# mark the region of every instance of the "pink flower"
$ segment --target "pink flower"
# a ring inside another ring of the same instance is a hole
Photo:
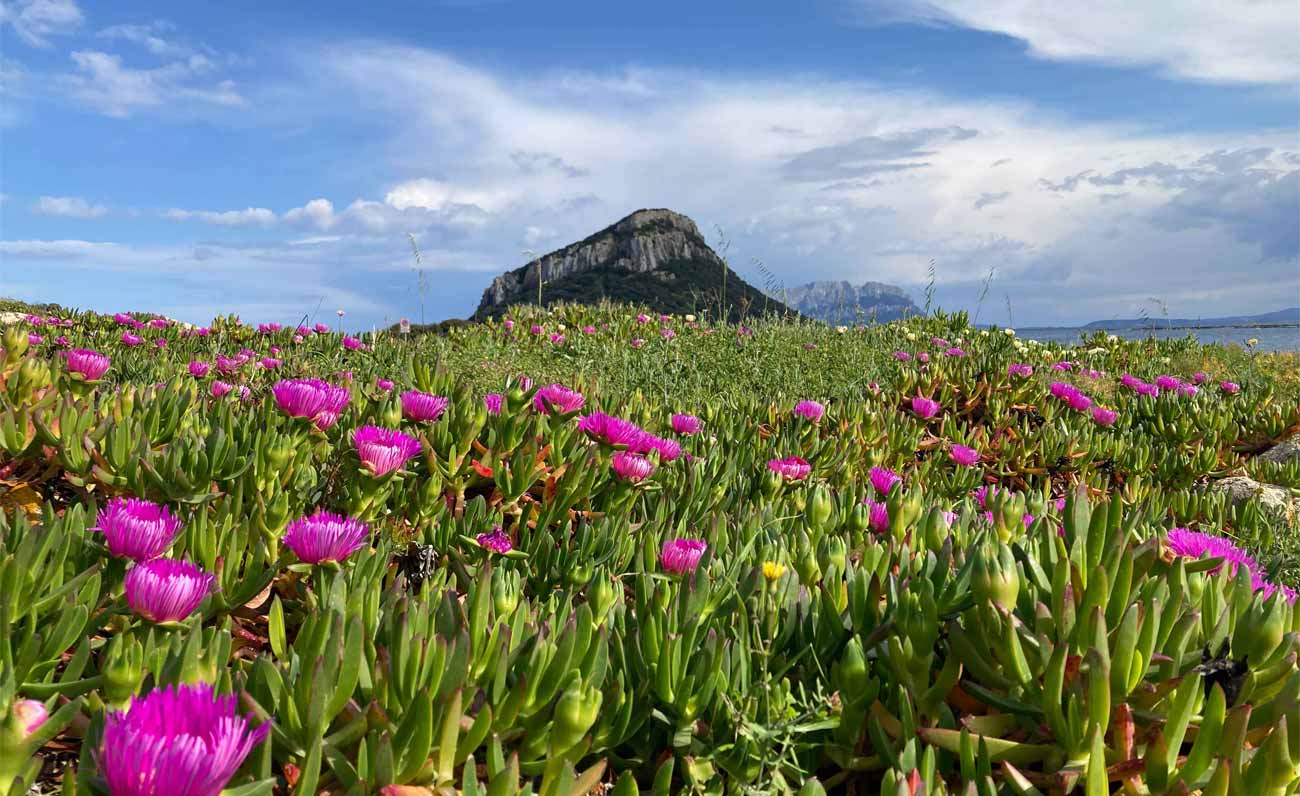
[[[577,412],[583,407],[586,398],[580,393],[569,389],[560,384],[556,383],[539,389],[534,396],[534,407],[539,413],[549,415],[553,410],[558,414],[565,415]]]
[[[368,425],[357,428],[353,435],[353,441],[363,468],[376,477],[386,475],[398,469],[422,450],[422,443],[418,440],[394,430]]]
[[[550,343],[557,345],[562,345],[566,342],[566,338],[564,335],[557,332],[550,335]]]
[[[442,416],[449,404],[449,400],[445,397],[413,390],[409,390],[401,394],[400,398],[403,416],[409,420],[420,422],[435,422]]]
[[[888,495],[894,486],[904,480],[896,472],[891,469],[876,466],[871,468],[869,475],[870,482],[877,493],[882,496]]]
[[[477,543],[483,548],[498,554],[502,554],[509,553],[513,548],[513,544],[509,536],[503,532],[501,526],[495,526],[491,532],[479,534],[476,538]]]
[[[890,519],[886,502],[878,502],[867,499],[862,502],[869,510],[869,527],[878,533],[883,533],[889,530],[890,524]]]
[[[1012,364],[1008,366],[1008,377],[1028,377],[1033,375],[1033,366],[1026,364]]]
[[[894,352],[893,355],[894,359],[901,361],[908,361],[912,359],[912,355],[905,351],[900,350]]]
[[[953,444],[950,450],[950,457],[956,464],[967,467],[972,466],[978,463],[980,459],[980,455],[978,451],[972,448],[963,445]]]
[[[29,736],[41,727],[48,718],[48,711],[43,703],[35,700],[27,699],[14,701],[11,710],[23,732],[25,738]]]
[[[274,369],[279,367],[283,364],[281,359],[270,357],[263,357],[257,364],[264,369]]]
[[[666,540],[661,548],[660,561],[661,567],[668,573],[681,575],[694,572],[708,546],[704,541],[686,538],[677,538],[670,540]]]
[[[504,397],[501,393],[490,393],[484,396],[484,402],[486,410],[490,415],[499,416],[502,410]]]
[[[121,342],[125,345],[132,347],[139,345],[143,340],[140,336],[124,331],[121,337]]]
[[[382,378],[376,378],[376,387],[385,392],[390,392],[394,387],[394,383],[390,380]]]
[[[620,451],[613,456],[611,466],[617,476],[622,480],[632,483],[637,483],[648,477],[654,470],[654,464],[642,455],[625,451]]]
[[[357,338],[349,336],[344,336],[342,343],[345,348],[349,350],[360,350],[364,347],[362,341]]]
[[[1072,362],[1068,361],[1061,361],[1053,364],[1052,369],[1060,371],[1071,371],[1074,367]]]
[[[645,343],[645,339],[635,338],[630,342],[630,346],[634,349],[639,349],[643,347]]]
[[[1240,387],[1237,383],[1230,381],[1222,381],[1220,384],[1221,391],[1226,394],[1236,394],[1240,392]]]
[[[586,325],[581,328],[583,333],[588,335],[597,334],[597,327],[590,325]]]
[[[88,349],[73,349],[64,354],[69,372],[80,375],[84,380],[89,382],[99,380],[109,369],[111,362],[109,357],[96,351]]]
[[[1192,378],[1193,383],[1198,385],[1206,383],[1210,377],[1205,372],[1201,371],[1194,374]]]
[[[1177,389],[1180,383],[1180,380],[1170,375],[1160,375],[1155,380],[1155,385],[1163,390],[1173,390]]]
[[[150,621],[157,623],[182,621],[192,614],[213,589],[216,577],[190,562],[168,559],[154,559],[135,565],[125,576],[124,585],[127,602],[133,612]]]
[[[272,393],[278,406],[289,416],[311,420],[318,429],[325,430],[334,425],[350,400],[350,391],[346,386],[335,387],[319,379],[295,379],[281,381],[272,387]]]
[[[642,324],[648,323],[650,321],[650,317],[643,313],[638,315],[636,318],[637,323]]]
[[[821,403],[810,400],[804,400],[796,404],[793,410],[793,413],[815,423],[821,420],[824,413],[824,407]]]
[[[28,338],[28,342],[30,346],[38,346],[42,343],[44,338],[39,334],[33,333],[29,333]]]
[[[201,361],[191,361],[188,365],[188,372],[195,378],[202,378],[207,375],[211,367],[209,363]]]
[[[920,417],[927,419],[932,418],[938,413],[940,406],[938,401],[920,396],[911,399],[911,405],[912,411]]]
[[[233,385],[216,379],[212,384],[210,389],[211,395],[215,398],[220,398],[229,394],[233,389]]]
[[[944,353],[947,358],[957,358],[964,357],[965,353],[963,349],[959,347],[950,347]]]
[[[929,353],[925,352],[919,352],[916,356],[916,358],[919,362],[926,363],[930,362],[930,357]]]
[[[1092,403],[1091,399],[1083,393],[1076,390],[1067,399],[1068,405],[1075,411],[1085,412],[1091,407]]]
[[[635,452],[642,453],[647,453],[651,450],[658,451],[660,462],[672,462],[682,455],[681,445],[674,440],[662,438],[644,432],[635,448]]]
[[[314,331],[318,334],[326,334],[330,332],[330,328],[327,324],[323,323],[316,323],[313,327]]]
[[[71,345],[70,341],[68,337],[64,335],[61,335],[54,339],[55,344],[61,347],[67,347]]]
[[[949,343],[946,339],[938,337],[931,337],[931,343],[934,347],[939,348],[947,348],[949,345]]]
[[[661,336],[665,339],[673,339],[676,335],[675,331],[669,328],[663,328],[660,330]]]
[[[798,481],[807,478],[811,472],[811,466],[803,457],[792,456],[782,459],[773,459],[768,461],[768,468],[779,475],[786,481]]]
[[[1092,415],[1094,422],[1102,426],[1108,427],[1113,426],[1117,418],[1117,412],[1103,407],[1098,406],[1092,408]]]
[[[1185,528],[1177,527],[1170,530],[1167,535],[1167,540],[1174,554],[1194,559],[1199,559],[1207,556],[1223,559],[1223,563],[1208,571],[1215,573],[1226,565],[1230,574],[1235,575],[1238,568],[1243,566],[1253,574],[1259,567],[1253,558],[1229,539],[1215,535],[1191,531]]]
[[[129,326],[135,323],[135,319],[126,313],[116,312],[113,317],[116,324]]]
[[[636,448],[646,432],[630,421],[598,412],[594,412],[580,419],[578,428],[593,439],[615,447]]]
[[[181,524],[180,518],[172,515],[169,508],[143,499],[118,497],[113,499],[97,514],[96,525],[90,529],[103,533],[111,555],[120,558],[128,558],[138,562],[160,557],[170,546],[178,535]]]
[[[539,336],[543,334],[545,330],[543,326],[534,324],[530,328],[530,334],[535,336]]]
[[[671,418],[671,426],[674,432],[683,435],[693,435],[699,433],[702,427],[701,421],[698,417],[687,414],[674,414]]]
[[[365,545],[370,533],[368,524],[358,519],[319,510],[312,515],[302,517],[289,523],[283,539],[284,544],[304,563],[315,564],[327,561],[340,562]]]
[[[503,322],[503,326],[506,331],[510,331],[514,329],[515,323],[512,319],[507,319]]]

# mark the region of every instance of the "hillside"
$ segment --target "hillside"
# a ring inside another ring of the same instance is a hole
[[[725,299],[726,316],[731,320],[792,310],[745,282],[710,248],[691,218],[665,209],[641,209],[581,241],[568,245],[493,279],[471,319],[478,321],[502,315],[512,304],[537,304],[539,269],[542,276],[542,304],[565,302],[590,304],[605,299],[648,306],[661,313],[677,314],[696,313],[717,317]]]
[[[867,282],[856,286],[847,281],[816,281],[785,290],[780,294],[792,308],[807,316],[833,324],[848,324],[871,321],[886,322],[910,315],[920,314],[920,310],[902,288],[881,282]]]
[[[1300,306],[1262,314],[1200,318],[1169,318],[1159,317],[1116,319],[1093,321],[1082,328],[1091,329],[1120,329],[1153,327],[1160,328],[1188,328],[1224,326],[1281,325],[1300,325]]]

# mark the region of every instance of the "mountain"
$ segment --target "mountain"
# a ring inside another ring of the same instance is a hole
[[[641,209],[579,242],[563,247],[493,279],[471,319],[477,321],[502,315],[512,304],[538,304],[538,270],[542,275],[542,302],[547,305],[558,302],[594,303],[604,299],[648,306],[664,314],[708,313],[716,318],[724,297],[729,320],[750,316],[791,312],[786,306],[745,282],[711,249],[690,218],[666,209]]]
[[[856,286],[846,281],[818,281],[785,290],[780,294],[789,305],[803,314],[833,324],[849,324],[866,321],[886,322],[921,312],[902,288],[879,282],[867,282]]]
[[[1081,328],[1089,329],[1111,329],[1187,327],[1240,326],[1271,325],[1300,325],[1300,306],[1263,314],[1189,319],[1156,317],[1106,320],[1094,321]]]

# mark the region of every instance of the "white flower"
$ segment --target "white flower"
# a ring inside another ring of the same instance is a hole
[[[562,324],[558,324],[557,328],[559,332],[564,332],[567,328],[565,324],[561,323]]]
[[[841,325],[835,326],[835,331],[839,334],[844,334],[847,330],[847,326]]]
[[[957,337],[953,342],[954,346],[959,346],[963,344],[964,340],[965,339],[961,337]]]
[[[1119,336],[1111,334],[1106,337],[1107,342],[1112,343],[1117,343],[1119,340]]]
[[[916,334],[912,332],[908,332],[906,335],[906,339],[910,341],[912,341],[916,340]]]
[[[978,334],[982,337],[987,337],[988,335],[988,330],[981,330]]]
[[[684,318],[686,322],[690,323],[694,323],[696,320],[696,316],[692,314],[687,314]]]
[[[1007,328],[1003,330],[1006,335],[1011,336],[1015,336],[1016,332],[1013,328]]]

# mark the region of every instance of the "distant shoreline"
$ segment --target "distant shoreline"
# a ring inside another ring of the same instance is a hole
[[[1258,324],[1207,324],[1191,325],[1187,324],[1173,325],[1151,325],[1101,326],[1046,326],[1020,327],[1025,331],[1055,329],[1068,329],[1087,332],[1136,331],[1163,331],[1229,329],[1282,329],[1291,328],[1300,329],[1300,323],[1262,323]]]

